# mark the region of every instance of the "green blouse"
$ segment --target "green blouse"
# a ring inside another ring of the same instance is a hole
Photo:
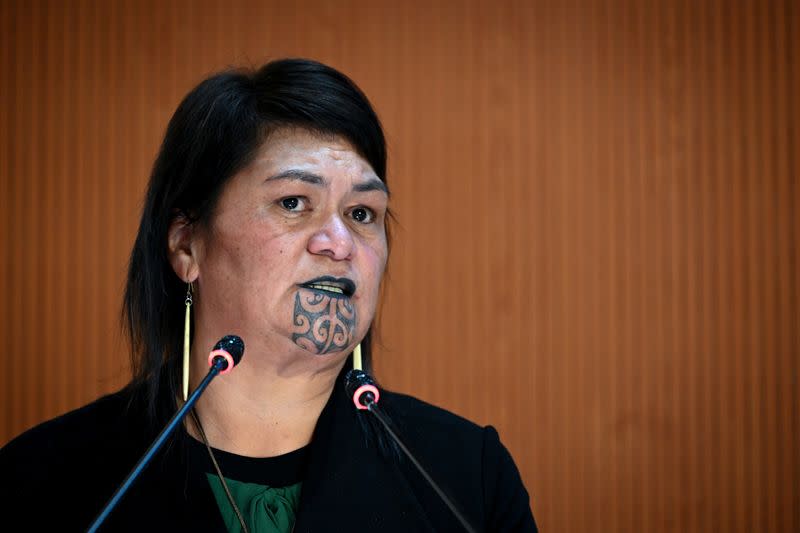
[[[250,533],[290,533],[294,525],[309,456],[310,445],[277,457],[259,458],[245,457],[213,448],[214,456],[233,498],[242,515]],[[189,460],[193,467],[204,473],[228,532],[241,532],[242,528],[238,518],[229,501],[204,444],[189,438]]]
[[[290,533],[294,525],[296,512],[299,502],[302,483],[298,483],[288,486],[275,488],[255,483],[249,483],[232,480],[226,477],[225,479],[232,496],[242,514],[250,533]],[[238,533],[242,531],[240,522],[226,495],[220,480],[216,474],[206,473],[227,529],[230,533]]]

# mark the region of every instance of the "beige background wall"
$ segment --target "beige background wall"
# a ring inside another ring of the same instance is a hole
[[[338,67],[355,79],[372,99],[388,131],[394,208],[399,218],[385,302],[378,372],[385,383],[497,428],[521,468],[538,521],[545,531],[797,531],[800,527],[800,482],[798,196],[800,8],[793,1],[522,1],[423,2],[339,1],[128,1],[5,1],[0,4],[0,296],[0,338],[8,339],[0,385],[0,444],[31,425],[113,390],[126,381],[126,348],[117,329],[122,283],[150,165],[170,115],[183,95],[206,75],[229,65],[255,64],[288,55],[313,57]]]

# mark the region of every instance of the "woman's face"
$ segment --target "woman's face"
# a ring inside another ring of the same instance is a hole
[[[302,129],[290,128],[275,131],[260,148],[253,162],[227,182],[209,224],[197,228],[191,246],[197,269],[196,325],[198,334],[215,338],[231,332],[242,337],[252,358],[254,349],[291,355],[297,353],[321,356],[349,353],[365,334],[375,314],[380,284],[388,255],[385,225],[388,197],[386,188],[370,166],[343,138],[321,136]]]

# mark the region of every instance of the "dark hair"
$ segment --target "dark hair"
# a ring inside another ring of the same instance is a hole
[[[282,127],[302,127],[318,134],[344,136],[371,166],[381,180],[386,181],[386,146],[381,124],[365,95],[347,76],[328,66],[307,59],[286,59],[271,62],[256,70],[242,70],[223,72],[204,80],[184,98],[171,119],[151,174],[138,232],[131,255],[124,298],[123,317],[130,339],[133,378],[129,386],[146,398],[149,413],[154,421],[174,409],[179,387],[186,285],[173,271],[167,256],[168,228],[176,216],[184,216],[192,223],[207,223],[226,182],[249,163],[270,133]],[[371,361],[372,327],[362,343],[363,364],[368,368]]]

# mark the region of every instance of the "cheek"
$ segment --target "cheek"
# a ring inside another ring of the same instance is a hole
[[[385,269],[387,260],[387,253],[385,247],[365,247],[363,255],[364,259],[362,268],[365,275],[369,276],[370,282],[379,285]]]
[[[366,248],[363,255],[362,273],[364,274],[363,281],[365,284],[365,298],[370,310],[374,311],[377,306],[380,286],[386,265],[387,255],[385,248],[376,247],[378,248]]]
[[[265,290],[278,286],[277,279],[286,275],[286,259],[290,252],[291,241],[276,235],[256,231],[252,227],[250,231],[242,231],[221,233],[216,236],[209,249],[204,266],[207,274],[218,282],[225,282],[222,286],[230,290],[234,288],[264,295]]]
[[[370,261],[372,263],[376,265],[376,270],[382,275],[383,271],[385,268],[388,258],[388,245],[385,234],[370,242],[365,248]]]

